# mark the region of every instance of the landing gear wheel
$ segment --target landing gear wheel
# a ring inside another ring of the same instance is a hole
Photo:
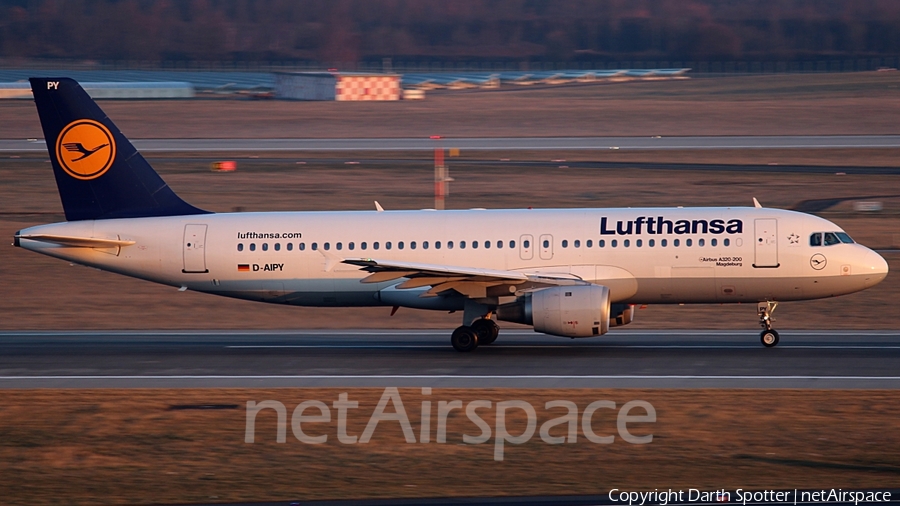
[[[474,321],[470,328],[477,335],[478,345],[489,345],[495,341],[499,334],[499,327],[493,320],[484,318]]]
[[[460,326],[451,334],[451,344],[457,351],[464,352],[469,352],[474,350],[478,345],[478,336],[469,326]]]
[[[770,329],[762,331],[760,335],[762,344],[766,347],[773,347],[777,345],[779,341],[779,335],[777,331]]]

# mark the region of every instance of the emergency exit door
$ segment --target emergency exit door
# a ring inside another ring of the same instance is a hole
[[[531,260],[533,257],[533,236],[528,234],[520,236],[519,242],[520,246],[520,258],[523,260]]]
[[[205,260],[205,244],[207,229],[207,225],[203,224],[185,224],[183,240],[183,273],[204,273],[208,272]]]
[[[539,246],[540,250],[540,258],[544,260],[548,260],[552,259],[553,255],[553,236],[549,234],[545,234],[540,236]]]
[[[755,219],[755,259],[753,267],[760,268],[774,268],[779,266],[778,258],[777,237],[777,219]]]

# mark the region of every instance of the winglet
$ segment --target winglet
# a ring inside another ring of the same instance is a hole
[[[753,201],[755,209],[756,208],[762,208],[762,207],[758,200],[754,197],[753,196]]]
[[[375,207],[377,212],[383,212],[384,210],[384,209],[377,200],[375,202],[374,200]]]

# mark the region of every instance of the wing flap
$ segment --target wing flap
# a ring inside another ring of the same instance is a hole
[[[513,294],[520,290],[524,290],[565,285],[588,284],[584,279],[567,272],[527,272],[442,265],[367,258],[352,258],[341,260],[345,264],[354,265],[371,274],[360,281],[364,283],[371,283],[405,279],[395,287],[399,289],[411,289],[431,286],[429,290],[421,294],[421,297],[435,297],[450,291],[454,291],[466,297],[474,299]]]

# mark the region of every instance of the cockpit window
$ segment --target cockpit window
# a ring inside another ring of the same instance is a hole
[[[829,246],[843,243],[846,244],[853,244],[854,242],[850,236],[844,232],[829,232],[823,233],[817,232],[810,235],[810,246]]]
[[[852,238],[847,234],[843,232],[837,232],[836,234],[839,239],[842,243],[849,244],[853,244],[854,242]]]

